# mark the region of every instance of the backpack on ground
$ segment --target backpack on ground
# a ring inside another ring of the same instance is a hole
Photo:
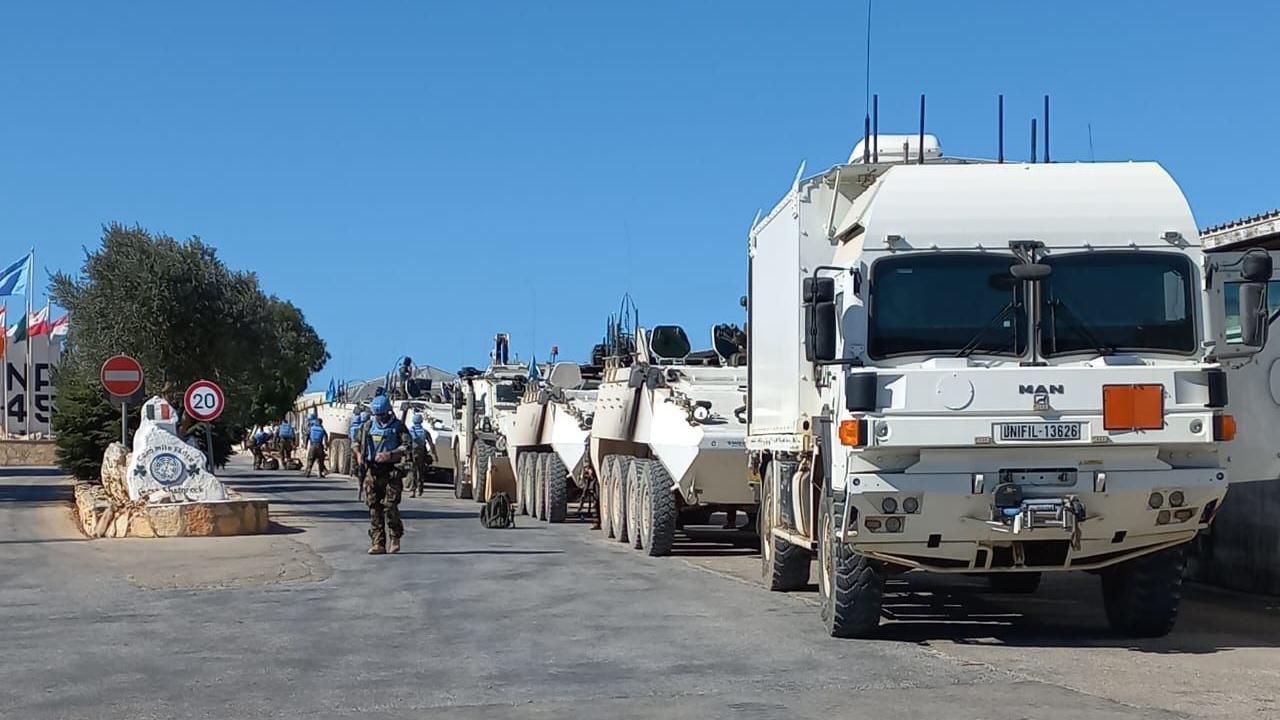
[[[512,512],[512,505],[510,499],[505,492],[499,492],[489,499],[481,509],[480,518],[483,526],[492,529],[501,529],[514,527],[514,516]]]

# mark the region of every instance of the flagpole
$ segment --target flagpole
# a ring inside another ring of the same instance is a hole
[[[34,259],[34,247],[32,247],[29,254],[29,268],[27,285],[26,321],[27,325],[26,350],[26,384],[24,398],[26,411],[25,416],[25,431],[29,440],[31,433],[31,416],[34,409],[32,367],[33,345],[31,337],[30,318],[33,302],[35,268]]]

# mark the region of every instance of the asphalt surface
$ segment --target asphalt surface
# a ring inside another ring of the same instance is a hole
[[[294,473],[253,473],[238,459],[225,479],[247,495],[270,498],[275,533],[253,538],[85,541],[72,523],[68,482],[47,471],[0,470],[0,717],[37,718],[670,718],[1063,718],[1280,717],[1280,617],[1277,600],[1195,591],[1173,636],[1144,645],[1113,639],[1103,629],[1091,578],[1050,583],[1032,600],[986,595],[972,579],[908,578],[894,587],[884,640],[836,641],[822,633],[812,593],[766,593],[754,580],[759,558],[713,534],[680,544],[677,558],[644,558],[577,522],[554,527],[522,518],[513,530],[486,530],[477,522],[478,505],[438,487],[401,505],[408,531],[400,556],[367,557],[367,512],[347,478],[305,479]]]

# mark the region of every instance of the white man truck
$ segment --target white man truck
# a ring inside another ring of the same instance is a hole
[[[815,553],[823,622],[834,637],[867,637],[879,627],[886,576],[910,570],[986,575],[998,592],[1033,592],[1044,572],[1088,571],[1101,575],[1102,601],[1113,629],[1132,636],[1163,636],[1175,621],[1188,542],[1209,526],[1231,482],[1275,478],[1280,376],[1266,342],[1268,253],[1203,254],[1189,204],[1171,177],[1155,163],[1003,164],[947,160],[929,135],[919,162],[851,162],[794,183],[790,193],[749,231],[749,467],[760,486],[763,579],[771,590],[795,589],[807,583]],[[904,144],[881,136],[880,148]]]

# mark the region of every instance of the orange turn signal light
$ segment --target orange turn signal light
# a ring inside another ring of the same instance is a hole
[[[1159,384],[1144,384],[1140,385],[1107,385],[1103,387],[1103,425],[1107,431],[1158,430],[1164,427],[1164,397],[1163,386]]]
[[[1237,430],[1237,424],[1235,419],[1232,415],[1226,414],[1214,416],[1213,426],[1214,430],[1214,439],[1217,441],[1231,441],[1236,436]]]
[[[860,447],[866,444],[866,420],[845,420],[840,423],[838,430],[839,439],[842,445],[853,447]]]

